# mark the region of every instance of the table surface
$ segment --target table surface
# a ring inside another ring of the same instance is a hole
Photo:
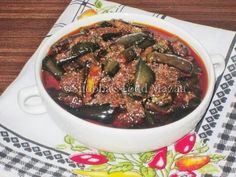
[[[4,91],[9,84],[15,79],[24,65],[36,49],[44,37],[50,29],[56,20],[70,2],[70,0],[23,0],[1,0],[0,3],[0,94]],[[234,0],[177,0],[146,0],[141,2],[137,0],[113,0],[113,1],[138,8],[150,11],[164,14],[181,19],[197,23],[236,31],[236,1]]]

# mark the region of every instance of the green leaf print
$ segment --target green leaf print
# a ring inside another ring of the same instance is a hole
[[[96,0],[95,3],[95,7],[99,9],[102,8],[103,4],[101,0]]]
[[[219,172],[219,169],[214,165],[210,163],[197,170],[199,173],[204,174],[216,173]]]
[[[140,172],[143,177],[155,177],[156,175],[156,171],[154,169],[143,166],[140,168]]]
[[[87,147],[79,145],[74,145],[76,146],[72,146],[71,149],[73,151],[82,152],[88,149]]]
[[[205,144],[199,143],[198,142],[194,151],[197,153],[204,153],[208,151],[209,149],[209,147]]]
[[[155,153],[153,152],[147,152],[140,154],[140,155],[139,159],[144,163],[148,162],[150,160],[154,157]]]
[[[99,151],[99,153],[107,157],[107,159],[111,162],[115,161],[116,159],[115,155],[111,152],[101,151]]]
[[[217,162],[222,160],[226,157],[224,155],[218,154],[214,154],[210,155],[211,162]]]
[[[118,172],[124,172],[131,171],[133,168],[133,164],[130,162],[121,162],[115,165],[113,165],[109,171],[109,173]]]
[[[75,138],[74,137],[70,135],[66,135],[64,138],[65,143],[70,144],[70,145],[75,143]]]
[[[208,151],[209,149],[210,148],[206,145],[205,145],[197,151],[200,153],[204,153]]]

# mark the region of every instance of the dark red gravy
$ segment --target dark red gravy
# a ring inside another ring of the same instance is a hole
[[[167,39],[171,41],[173,41],[177,40],[183,43],[188,49],[189,56],[193,57],[196,64],[201,70],[201,74],[199,79],[199,83],[201,90],[201,100],[203,99],[207,91],[208,85],[208,77],[206,68],[201,58],[193,48],[186,42],[178,36],[175,35],[169,32],[159,28],[152,26],[144,24],[138,24],[145,27],[149,30],[155,34],[159,34],[162,38]],[[151,126],[145,124],[138,126],[133,127],[136,128],[148,128],[155,127],[168,124],[177,120],[181,117],[183,117],[192,112],[193,110],[189,111],[187,111],[183,113],[180,111],[176,113],[172,113],[166,117],[166,120],[155,123],[159,125]],[[68,38],[69,36],[74,35],[80,32],[82,30],[97,26],[95,24],[87,26],[83,27],[82,27],[66,35],[58,41]],[[103,124],[103,123],[92,120],[87,119],[87,121],[106,126],[113,127],[113,125],[111,124]],[[51,53],[51,48],[48,53],[49,56]],[[52,93],[50,95],[53,97]]]

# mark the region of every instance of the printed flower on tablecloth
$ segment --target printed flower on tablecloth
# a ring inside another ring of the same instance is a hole
[[[58,149],[63,150],[71,150],[72,154],[70,158],[74,162],[85,165],[83,169],[75,169],[71,172],[79,176],[98,177],[183,177],[181,176],[190,177],[195,177],[199,174],[211,174],[221,172],[217,164],[220,161],[224,159],[224,156],[220,154],[207,154],[209,148],[205,143],[197,142],[196,133],[190,133],[181,139],[172,146],[162,148],[154,152],[148,152],[137,154],[119,154],[91,149],[82,145],[78,144],[73,136],[67,135],[64,139],[65,143],[57,146]]]
[[[88,9],[86,10],[81,14],[77,17],[78,20],[88,17],[98,14],[100,14],[112,12],[113,9],[117,7],[118,6],[104,6],[104,2],[103,4],[102,0],[96,0],[94,4],[95,5],[95,9]]]

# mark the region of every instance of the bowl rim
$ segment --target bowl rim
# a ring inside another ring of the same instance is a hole
[[[67,25],[58,31],[49,38],[40,48],[37,57],[35,61],[35,74],[36,84],[43,99],[43,101],[47,100],[54,108],[57,111],[65,117],[66,117],[67,121],[72,121],[76,119],[76,122],[84,126],[88,126],[92,128],[110,132],[111,133],[122,133],[120,132],[128,133],[132,133],[136,134],[137,132],[142,133],[146,133],[152,131],[166,129],[173,127],[182,125],[194,117],[196,117],[199,110],[204,109],[209,106],[210,101],[213,94],[214,87],[215,83],[215,73],[212,62],[205,48],[201,44],[198,40],[191,36],[189,33],[175,25],[162,19],[157,18],[145,15],[136,14],[132,13],[110,13],[106,14],[101,14],[85,18],[74,22]],[[133,22],[138,22],[158,28],[168,32],[176,36],[188,44],[200,57],[203,62],[206,69],[208,78],[207,81],[208,83],[207,90],[201,103],[191,112],[182,118],[178,120],[168,124],[157,127],[146,128],[138,129],[127,129],[111,127],[106,126],[93,123],[78,117],[68,112],[55,102],[47,92],[43,85],[41,77],[42,61],[45,56],[45,51],[49,52],[48,51],[51,46],[57,41],[66,35],[81,27],[96,23],[100,21],[115,19],[121,19],[127,22],[129,18],[134,19]],[[173,32],[165,28],[171,28],[177,32]],[[157,25],[161,25],[160,24],[167,27],[161,27]],[[154,23],[152,24],[146,21],[151,21]],[[182,33],[180,35],[175,33]],[[82,25],[86,23],[88,25]]]

